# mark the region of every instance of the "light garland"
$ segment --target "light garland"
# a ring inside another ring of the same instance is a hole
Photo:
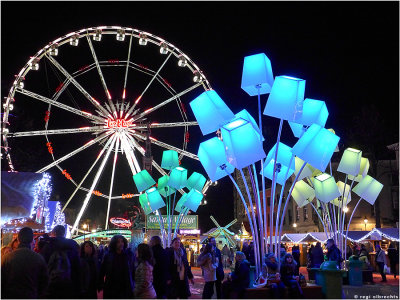
[[[66,226],[65,225],[65,215],[62,211],[61,213],[62,208],[60,203],[61,202],[57,201],[55,214],[53,220],[52,219],[51,231],[55,226],[60,225]]]
[[[30,218],[35,219],[36,219],[37,222],[41,223],[41,219],[44,214],[45,216],[48,201],[50,197],[52,191],[52,187],[50,181],[51,181],[51,177],[48,173],[44,173],[42,179],[36,183],[33,194],[34,196],[34,202],[31,211]]]

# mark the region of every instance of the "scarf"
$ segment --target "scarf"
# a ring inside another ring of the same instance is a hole
[[[182,259],[183,254],[184,254],[182,249],[180,248],[177,250],[174,249],[174,263],[175,263],[177,267],[177,271],[179,275],[179,279],[182,280],[184,280],[184,276],[185,268]]]

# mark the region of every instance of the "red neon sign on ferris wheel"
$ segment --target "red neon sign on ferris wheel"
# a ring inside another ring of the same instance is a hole
[[[127,121],[128,120],[122,119],[117,119],[111,120],[113,119],[107,119],[106,123],[105,128],[126,128],[132,126],[133,126],[133,121],[132,119]]]

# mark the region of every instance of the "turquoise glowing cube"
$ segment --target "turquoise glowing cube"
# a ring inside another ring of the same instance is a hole
[[[172,170],[174,168],[179,166],[179,161],[178,154],[176,151],[172,150],[165,150],[167,151],[163,151],[161,166],[163,168],[168,170]]]
[[[369,161],[367,158],[361,157],[360,168],[360,170],[357,176],[348,175],[349,180],[353,180],[357,182],[359,182],[367,175],[369,168]]]
[[[216,137],[215,137],[199,144],[198,157],[208,176],[212,181],[216,181],[228,175],[227,173],[232,174],[235,168],[227,160],[225,153],[224,145],[222,141]],[[225,169],[221,169],[222,165]]]
[[[187,194],[187,197],[184,206],[191,210],[191,211],[196,212],[203,198],[203,194],[197,190],[193,189]]]
[[[340,138],[331,132],[324,128],[316,124],[312,124],[308,129],[303,135],[297,142],[292,149],[292,153],[308,163],[312,166],[322,171],[325,171],[328,164],[338,143]]]
[[[158,186],[157,188],[159,192],[162,196],[166,197],[176,192],[176,190],[168,186],[169,177],[168,175],[164,175],[158,179]]]
[[[315,196],[315,192],[313,188],[308,185],[308,184],[301,180],[301,181],[296,182],[292,192],[292,196],[295,201],[300,208],[306,205],[313,200]]]
[[[241,169],[250,165],[253,163],[262,159],[266,156],[258,134],[251,124],[251,123],[241,118],[238,118],[225,125],[221,128],[221,132],[226,155],[228,162],[236,167],[236,168]]]
[[[149,205],[152,211],[153,212],[165,206],[165,204],[160,194],[156,188],[154,187],[151,188],[145,191]]]
[[[381,191],[383,187],[383,184],[382,184],[367,174],[353,189],[352,191],[362,198],[364,199],[372,205],[374,205],[375,202]]]
[[[184,193],[181,197],[177,203],[175,207],[175,211],[176,211],[180,213],[182,211],[183,207],[185,204],[188,194],[186,193]]]
[[[168,186],[169,186],[175,189],[180,189],[186,186],[187,180],[187,170],[184,168],[180,167],[176,167],[171,171],[169,180],[168,181]]]
[[[137,188],[139,193],[147,189],[156,183],[151,176],[147,171],[148,170],[143,170],[138,173],[132,176],[135,184]]]
[[[270,92],[274,81],[271,63],[268,57],[263,53],[253,55],[245,57],[243,67],[241,88],[251,96],[258,95],[258,89],[260,90],[260,94],[266,94]]]
[[[304,134],[307,129],[303,125],[296,123],[292,122],[288,122],[294,136],[298,138],[299,138]]]
[[[294,173],[295,169],[295,160],[294,156],[291,162],[290,162],[292,155],[291,148],[286,145],[282,143],[279,143],[277,159],[277,163],[281,164],[280,171],[276,174],[275,178],[277,183],[283,185],[287,179]],[[274,161],[276,149],[276,144],[269,152],[264,162],[264,176],[272,180],[273,177]],[[286,178],[286,172],[288,172]]]
[[[258,125],[254,119],[248,112],[246,109],[243,109],[243,110],[236,114],[235,115],[235,119],[240,118],[241,118],[251,123],[251,124],[257,133],[257,135],[260,135],[260,130],[258,126]],[[265,140],[263,136],[262,139],[263,142]]]
[[[139,200],[140,204],[146,215],[150,214],[152,211],[149,203],[148,200],[146,193],[144,193],[139,196]]]
[[[361,162],[362,155],[362,151],[355,149],[351,148],[347,148],[343,153],[343,154],[338,166],[337,171],[354,176],[356,176],[359,174]]]
[[[322,173],[321,175],[315,177],[313,182],[316,196],[316,198],[322,202],[327,203],[340,196],[341,196],[340,192],[334,178],[330,175],[326,173]]]
[[[205,135],[216,131],[224,124],[230,121],[234,116],[233,112],[229,108],[225,103],[214,90],[209,90],[204,92],[199,96],[189,103],[201,130],[202,134]]]
[[[195,189],[199,191],[203,191],[202,190],[206,181],[206,179],[202,174],[195,172],[194,171],[187,181],[186,187],[189,189]]]
[[[303,104],[305,88],[305,80],[288,76],[277,76],[272,87],[265,109],[263,113],[266,115],[289,121],[297,121],[301,117],[303,109]]]

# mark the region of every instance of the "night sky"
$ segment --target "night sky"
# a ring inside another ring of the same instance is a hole
[[[30,57],[52,40],[75,30],[102,25],[116,25],[130,27],[150,32],[175,45],[190,57],[204,73],[211,85],[225,101],[234,113],[246,108],[257,120],[257,98],[248,96],[240,87],[244,56],[264,52],[271,60],[274,76],[287,75],[306,79],[305,97],[325,101],[330,114],[325,128],[333,128],[341,139],[339,145],[341,150],[348,147],[362,148],[372,141],[362,138],[367,130],[374,139],[375,147],[381,158],[392,158],[392,154],[385,146],[398,142],[399,98],[399,2],[164,2],[1,2],[1,56],[1,81],[2,97],[6,96],[14,78]],[[217,186],[210,189],[206,197],[208,204],[198,209],[199,223],[203,233],[214,226],[208,216],[212,214],[222,225],[233,220],[232,187],[228,179],[224,177]],[[34,137],[10,150],[15,153],[15,164],[20,171],[36,171],[41,162],[50,161],[43,137]],[[43,117],[46,106],[42,104],[31,110],[28,106],[19,107],[19,100],[17,96],[10,128],[22,124],[27,128],[43,129]],[[55,168],[50,170],[54,180],[54,195],[58,200],[65,201],[74,189]],[[264,147],[267,152],[275,143],[279,121],[269,117],[263,116]],[[189,150],[197,154],[198,144],[213,135],[203,137],[197,127],[191,131]],[[281,141],[292,147],[296,140],[285,122]],[[56,85],[56,81],[46,84],[38,79],[37,88],[46,96]],[[95,215],[103,211],[107,199],[103,199],[91,206],[90,213]],[[78,181],[83,175],[79,160],[75,160],[70,167]],[[120,181],[121,190],[131,191],[132,179]],[[188,104],[196,95],[195,93],[182,100],[187,104],[189,119],[194,120]],[[199,165],[188,161],[185,166],[190,169],[205,173]],[[64,61],[84,63],[86,58],[71,56]],[[60,141],[59,148],[67,147],[71,140]],[[267,94],[261,98],[263,110],[267,99]],[[70,207],[78,207],[81,200],[77,199]],[[159,122],[166,114],[154,116]],[[6,170],[6,164],[2,160],[2,170]],[[165,77],[174,79],[174,72]],[[170,132],[164,134],[174,141]],[[100,80],[95,83],[101,91]],[[105,51],[104,58],[112,59]],[[87,64],[92,62],[89,54]],[[84,126],[80,124],[71,124],[77,127]],[[82,156],[82,165],[87,160]]]

